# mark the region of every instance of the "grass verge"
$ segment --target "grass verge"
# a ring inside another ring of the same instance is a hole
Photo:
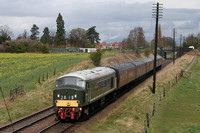
[[[199,121],[200,115],[200,79],[199,81],[200,73],[199,69],[200,67],[200,58],[199,56],[191,69],[192,75],[190,78],[186,77],[180,80],[180,82],[174,86],[168,94],[166,98],[163,100],[161,105],[153,118],[151,122],[151,128],[147,131],[154,133],[158,133],[162,132],[163,133],[167,132],[174,133],[199,133],[200,131],[200,119]]]

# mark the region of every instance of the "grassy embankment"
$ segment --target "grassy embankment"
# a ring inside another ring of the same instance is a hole
[[[71,72],[90,68],[94,67],[88,57],[88,54],[76,53],[72,53],[68,54],[0,54],[1,60],[1,64],[0,68],[1,74],[1,85],[5,84],[3,88],[5,94],[9,94],[8,93],[10,89],[17,87],[11,84],[19,85],[24,84],[25,86],[26,94],[18,97],[14,101],[10,101],[8,95],[6,96],[6,100],[8,105],[11,116],[13,120],[23,116],[31,113],[47,106],[52,105],[52,94],[56,78],[67,73]],[[119,51],[109,51],[104,54],[101,63],[102,66],[112,65],[133,60],[140,58],[146,58],[143,54],[139,57],[132,53],[119,53]],[[9,121],[3,100],[0,95],[1,100],[0,101],[0,124],[8,123]],[[39,75],[42,76],[43,72],[46,78],[46,72],[50,72],[48,74],[49,78],[44,80],[41,84],[37,84]],[[54,72],[55,67],[57,72],[55,76],[52,76]],[[10,88],[5,89],[6,84]],[[23,76],[17,76],[21,74]]]
[[[157,133],[163,133],[167,132],[174,133],[199,133],[200,131],[200,79],[199,81],[200,75],[200,57],[198,57],[191,70],[192,75],[190,78],[188,77],[183,78],[180,82],[173,87],[165,99],[163,100],[161,105],[153,118],[151,122],[151,127],[148,132]]]
[[[163,87],[176,76],[177,73],[180,73],[181,69],[187,68],[186,67],[192,59],[192,55],[187,54],[180,58],[176,60],[175,66],[171,63],[163,69],[157,73],[157,83],[156,94],[152,94],[148,86],[152,86],[153,81],[152,77],[148,79],[142,84],[135,88],[134,89],[133,93],[132,93],[117,107],[108,112],[109,113],[104,114],[104,117],[97,121],[92,124],[89,125],[82,128],[78,131],[77,132],[98,133],[106,132],[117,133],[127,133],[140,132],[142,133],[144,130],[144,121],[146,118],[146,113],[151,112],[153,107],[153,103],[157,100],[157,98],[161,93]]]
[[[28,53],[20,54],[0,53],[0,86],[2,87],[11,115],[12,119],[15,119],[31,113],[31,112],[36,111],[47,106],[52,104],[52,92],[56,78],[71,71],[73,71],[73,67],[80,62],[85,60],[89,60],[88,55],[90,54],[84,53],[78,53],[56,54],[36,54]],[[10,89],[13,89],[24,84],[26,94],[18,97],[13,101],[9,101],[9,93]],[[0,93],[0,124],[7,123],[9,119],[8,119],[4,103],[3,102],[2,96]],[[104,58],[118,54],[118,51],[109,51],[104,54],[103,57]],[[86,64],[80,69],[86,69],[90,67],[95,67],[90,63]],[[42,77],[43,73],[46,81],[42,81]],[[42,84],[38,84],[39,75]],[[50,86],[43,88],[44,84],[49,84]],[[54,77],[54,70],[56,67],[56,74]],[[47,78],[47,71],[48,73],[48,81]],[[86,61],[89,62],[91,61]]]

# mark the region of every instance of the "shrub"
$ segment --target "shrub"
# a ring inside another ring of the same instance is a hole
[[[104,52],[103,50],[97,49],[97,51],[96,52],[90,53],[89,57],[92,61],[92,63],[96,66],[100,66],[100,64],[101,58]]]
[[[146,57],[149,57],[151,50],[149,49],[145,49],[144,53]]]
[[[43,53],[49,53],[49,49],[46,45],[42,45],[41,47],[40,45],[39,51]]]
[[[7,41],[3,43],[3,45],[0,50],[3,52],[17,53],[32,52],[37,52],[48,53],[49,51],[49,50],[48,46],[41,43],[37,41],[28,39],[21,39],[19,40],[11,41]]]
[[[141,50],[140,49],[136,49],[136,51],[135,51],[137,56],[140,56],[141,52]]]

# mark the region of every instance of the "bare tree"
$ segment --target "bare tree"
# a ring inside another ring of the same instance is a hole
[[[198,38],[199,37],[197,37],[193,34],[189,34],[186,39],[187,42],[197,42]]]
[[[25,39],[29,38],[29,37],[28,33],[25,29],[24,32],[18,35],[17,40],[21,39]]]
[[[22,37],[25,39],[29,37],[28,33],[25,29],[23,33],[22,32]]]
[[[136,47],[139,48],[145,48],[145,39],[144,32],[142,27],[138,27],[134,29],[134,35],[136,39]]]
[[[54,39],[56,34],[56,30],[52,30],[54,29],[50,30],[50,34],[49,32],[50,38],[50,44],[54,44]]]
[[[127,45],[127,39],[123,39],[121,43],[121,45],[120,52],[124,53],[125,50]]]
[[[144,32],[142,27],[137,27],[132,30],[130,32],[127,39],[127,43],[128,47],[134,50],[137,50],[139,47],[144,48],[145,46],[145,39]]]
[[[131,30],[128,36],[127,40],[127,44],[128,48],[135,50],[136,48],[134,41],[135,40],[134,35],[134,30]]]
[[[11,40],[11,35],[12,37],[13,33],[9,26],[7,25],[1,25],[0,28],[0,43],[5,42],[7,40]]]
[[[85,29],[79,28],[75,28],[77,29],[72,29],[69,34],[68,41],[71,45],[72,43],[72,46],[79,47],[86,47],[87,43],[88,43],[87,38],[87,33]]]

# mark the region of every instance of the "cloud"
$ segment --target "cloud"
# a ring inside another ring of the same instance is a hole
[[[56,19],[60,11],[61,14],[65,22],[65,28],[68,33],[71,29],[80,27],[86,29],[90,28],[92,26],[96,26],[96,29],[100,34],[101,41],[105,41],[110,42],[115,41],[119,41],[128,36],[129,31],[135,27],[143,27],[147,41],[148,40],[152,39],[154,35],[155,25],[155,19],[152,18],[152,4],[155,3],[148,0],[143,1],[135,0],[83,0],[85,1],[77,0],[66,0],[68,1],[60,0],[21,0],[1,0],[0,11],[0,25],[9,25],[14,32],[15,36],[16,37],[25,30],[29,31],[34,23],[40,28],[40,35],[42,35],[42,31],[46,26],[52,29],[56,29]],[[188,34],[192,32],[194,33],[198,32],[200,16],[200,9],[187,9],[181,8],[177,9],[173,8],[165,8],[168,7],[173,7],[164,3],[163,19],[160,19],[160,21],[163,33],[161,33],[165,36],[171,36],[171,30],[176,27],[178,31],[183,34]],[[186,6],[183,3],[181,7]]]

